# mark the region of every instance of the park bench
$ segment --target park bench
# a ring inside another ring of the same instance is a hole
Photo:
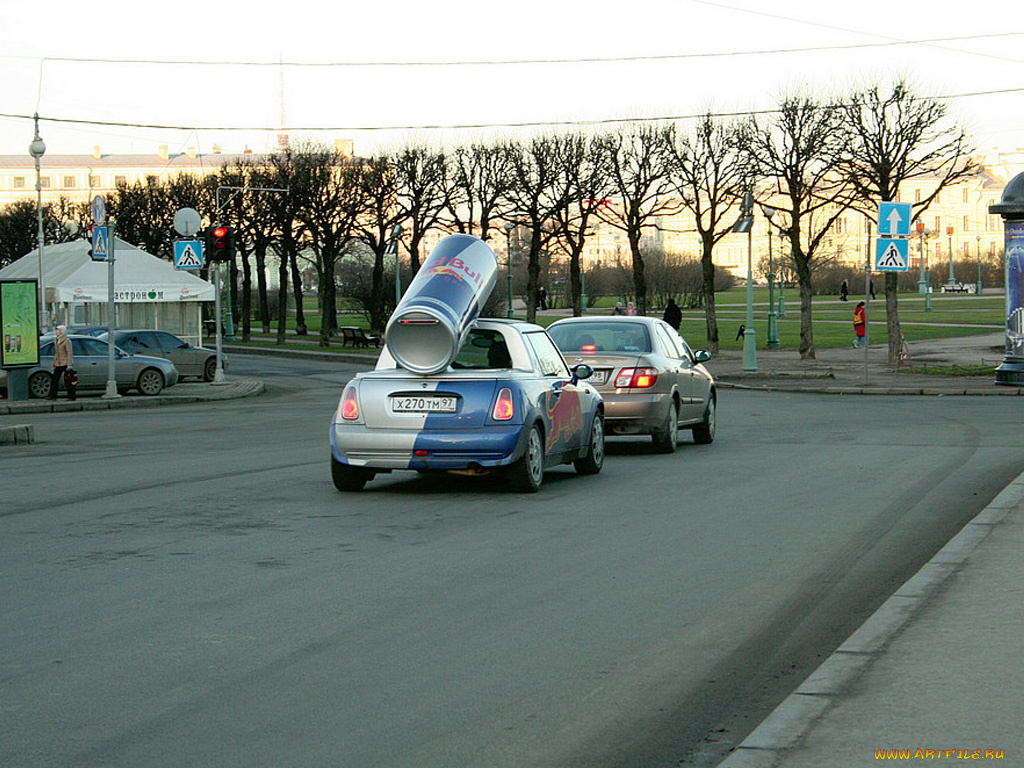
[[[366,333],[364,329],[354,326],[342,326],[340,329],[343,335],[343,345],[347,346],[368,348],[371,344],[376,347],[380,345],[380,340],[378,336]]]
[[[965,294],[970,293],[968,286],[961,283],[954,284],[947,284],[942,286],[940,290],[944,293],[959,294]]]

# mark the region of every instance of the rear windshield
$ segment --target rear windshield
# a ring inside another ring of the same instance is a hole
[[[505,339],[499,331],[474,328],[469,333],[451,366],[455,369],[507,369],[513,367]]]
[[[568,323],[548,328],[549,334],[563,353],[593,353],[610,352],[633,353],[649,353],[652,348],[647,326],[642,323],[607,323],[599,321],[592,322]]]

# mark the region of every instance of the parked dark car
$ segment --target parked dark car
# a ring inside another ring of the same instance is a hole
[[[216,351],[199,346],[194,346],[168,331],[143,329],[140,330],[118,330],[114,332],[116,346],[130,353],[160,357],[170,360],[178,370],[181,377],[196,377],[210,382],[214,379],[216,370]],[[222,355],[222,369],[227,369],[227,357]],[[107,338],[105,333],[99,338]]]

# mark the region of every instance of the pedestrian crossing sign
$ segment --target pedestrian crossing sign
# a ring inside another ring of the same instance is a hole
[[[179,240],[174,242],[174,265],[176,269],[191,270],[198,270],[204,267],[204,263],[202,245],[199,240]]]
[[[879,238],[876,242],[876,258],[875,267],[876,271],[883,271],[904,272],[909,271],[909,241],[905,239],[895,239]]]

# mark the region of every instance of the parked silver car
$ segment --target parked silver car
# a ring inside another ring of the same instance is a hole
[[[605,402],[606,431],[610,434],[651,434],[657,451],[669,453],[675,451],[680,427],[691,429],[696,443],[710,443],[715,439],[717,395],[713,378],[702,364],[711,358],[705,350],[693,351],[671,326],[657,318],[638,316],[569,317],[554,323],[547,330],[570,365],[589,364],[595,371],[589,382],[599,390]]]
[[[170,360],[178,370],[181,377],[197,377],[209,382],[214,380],[216,369],[216,351],[199,346],[193,346],[172,333],[160,330],[114,330],[114,337],[116,346],[130,353],[160,357]],[[222,355],[222,369],[227,369],[227,357]],[[98,338],[106,338],[106,334],[102,334]]]
[[[123,394],[134,388],[144,395],[152,396],[177,383],[179,374],[173,363],[162,358],[128,354],[123,350],[115,349],[115,367],[116,385],[118,392]],[[74,368],[78,375],[78,391],[105,391],[109,373],[109,348],[106,340],[85,336],[69,335],[72,345]],[[49,396],[52,382],[51,370],[54,354],[54,342],[52,338],[40,338],[40,363],[28,372],[28,388],[30,397],[45,398]],[[0,389],[6,390],[6,372],[0,369]]]

